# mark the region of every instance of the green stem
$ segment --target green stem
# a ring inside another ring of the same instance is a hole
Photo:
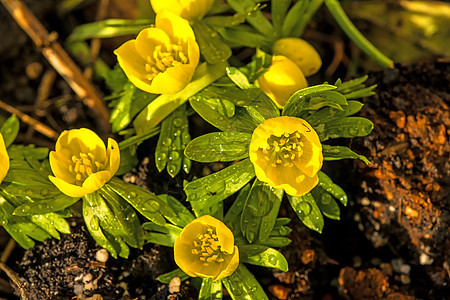
[[[315,13],[321,6],[323,2],[323,0],[312,0],[308,5],[308,6],[304,14],[301,19],[299,24],[296,29],[296,32],[292,35],[298,37],[302,35],[305,29],[307,24],[308,24],[312,17]]]
[[[372,44],[367,40],[355,26],[348,17],[340,4],[337,0],[324,0],[326,5],[335,19],[343,30],[367,55],[377,62],[380,66],[392,68],[394,62],[382,53]]]

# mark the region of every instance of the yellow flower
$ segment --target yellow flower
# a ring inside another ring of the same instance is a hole
[[[321,143],[317,134],[311,126],[304,120],[300,118],[285,116],[269,119],[261,123],[253,132],[249,152],[250,159],[254,166],[256,175],[259,180],[267,183],[273,187],[283,189],[288,194],[294,196],[301,196],[311,191],[318,184],[318,179],[317,172],[321,169],[323,160]]]
[[[140,32],[135,40],[128,41],[115,50],[119,64],[124,71],[129,80],[138,88],[147,92],[157,94],[173,94],[178,92],[184,88],[190,81],[199,62],[199,48],[192,29],[187,21],[166,10],[163,10],[156,15],[155,27],[145,29]]]
[[[72,197],[81,197],[97,190],[110,180],[117,171],[120,164],[120,153],[118,145],[116,141],[112,139],[108,139],[108,145],[106,149],[104,143],[97,134],[90,130],[85,128],[64,131],[56,141],[55,151],[51,151],[49,158],[52,171],[55,176],[49,176],[49,178],[58,189],[65,194]]]
[[[273,55],[281,55],[285,56],[291,60],[302,70],[303,74],[307,77],[316,73],[320,69],[322,62],[320,56],[313,46],[306,41],[302,39],[293,37],[286,37],[288,38],[283,38],[276,41],[273,47]]]
[[[292,94],[301,89],[307,87],[307,82],[302,72],[294,62],[283,56],[273,56],[271,65],[267,71],[258,79],[259,86],[279,107],[283,107],[286,103]]]
[[[158,14],[160,10],[165,9],[169,10],[178,16],[188,20],[201,19],[211,8],[214,3],[214,0],[150,0],[154,12]]]
[[[222,279],[232,274],[238,266],[239,262],[239,253],[238,248],[234,243],[234,236],[230,229],[222,222],[208,215],[204,215],[194,220],[185,226],[176,240],[174,246],[174,253],[175,261],[180,268],[187,274],[192,277],[196,277],[211,278],[215,281]]]
[[[6,175],[10,167],[9,156],[7,152],[6,147],[2,134],[0,132],[0,183],[2,182]]]

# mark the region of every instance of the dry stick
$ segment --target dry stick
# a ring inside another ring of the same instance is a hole
[[[99,54],[101,46],[101,41],[99,38],[95,38],[91,40],[91,51],[88,66],[85,70],[84,74],[89,80],[92,76],[93,70],[93,66]],[[107,9],[109,5],[110,0],[100,0],[100,1],[97,12],[96,19],[97,22],[102,20],[106,18],[107,14]]]
[[[1,256],[0,259],[1,262],[6,263],[6,262],[10,256],[16,245],[16,242],[13,240],[15,239],[10,238],[4,250],[3,251]]]
[[[12,114],[14,114],[18,117],[25,123],[31,126],[37,131],[50,138],[55,140],[58,138],[59,134],[51,128],[26,114],[23,113],[19,110],[15,108],[0,100],[0,109],[2,109]]]
[[[12,281],[16,284],[20,291],[21,296],[21,300],[28,300],[27,293],[25,286],[21,279],[19,277],[17,273],[16,273],[5,264],[6,263],[0,262],[0,270],[4,271],[6,274],[10,279]]]
[[[99,93],[95,88],[83,75],[79,68],[64,50],[60,44],[56,41],[55,34],[49,34],[48,32],[40,22],[24,4],[19,0],[0,0],[16,21],[29,36],[58,73],[64,78],[74,91],[83,101],[97,116],[104,130],[109,130],[110,126],[109,121],[109,112]]]

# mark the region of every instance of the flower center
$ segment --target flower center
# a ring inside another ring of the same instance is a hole
[[[268,145],[262,151],[264,155],[264,159],[271,162],[272,167],[276,167],[282,165],[286,167],[293,167],[293,162],[296,158],[300,158],[303,153],[303,149],[304,144],[301,140],[302,135],[297,131],[293,133],[283,133],[280,137],[272,135],[267,139]]]
[[[69,171],[75,174],[76,181],[76,185],[81,186],[85,179],[90,175],[94,173],[104,169],[105,165],[97,161],[92,153],[84,153],[80,152],[78,157],[75,155],[72,156],[72,162],[69,166]]]
[[[147,56],[147,62],[145,66],[146,71],[149,73],[148,78],[150,81],[160,73],[165,71],[168,68],[177,66],[182,64],[186,64],[189,62],[189,58],[184,54],[182,45],[170,44],[165,44],[161,45],[157,45],[154,50],[152,56]]]
[[[200,260],[204,262],[203,265],[208,266],[210,262],[216,261],[217,262],[222,262],[225,260],[222,258],[223,254],[219,247],[221,247],[219,244],[218,237],[215,232],[215,228],[208,226],[207,233],[203,234],[198,234],[197,237],[198,241],[194,241],[194,248],[192,249],[192,253],[198,255]]]

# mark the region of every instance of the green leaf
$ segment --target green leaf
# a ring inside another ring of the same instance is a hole
[[[124,200],[111,189],[108,185],[104,185],[99,191],[99,192],[111,210],[113,214],[116,221],[114,223],[115,226],[114,233],[121,236],[124,241],[131,246],[136,248],[140,248],[144,245],[143,237],[143,233],[141,229],[141,225],[138,217],[136,213],[132,207]]]
[[[255,107],[261,115],[266,119],[272,118],[280,116],[280,112],[273,101],[259,88],[250,88],[243,90],[233,86],[209,86],[194,96],[197,98],[208,99],[217,99],[222,101],[226,100],[237,106],[246,107]],[[232,115],[221,113],[228,117],[232,117],[234,113],[234,110]]]
[[[201,216],[201,212],[206,210],[210,207],[214,206],[243,187],[247,183],[255,176],[255,173],[253,165],[248,158],[220,171],[202,178],[198,179],[187,184],[184,189],[187,196],[187,201],[190,201],[194,211]]]
[[[317,186],[310,192],[314,198],[321,211],[323,215],[331,219],[338,220],[340,220],[340,210],[338,205],[334,200],[332,196],[323,189]]]
[[[277,0],[279,1],[275,1],[271,2],[272,21],[274,29],[277,34],[277,36],[281,36],[282,32],[282,27],[288,10],[291,3],[291,0]]]
[[[1,225],[11,236],[16,242],[20,244],[23,248],[28,249],[34,246],[34,242],[33,239],[40,241],[44,240],[51,237],[48,233],[29,220],[28,218],[23,217],[13,216],[14,206],[10,204],[4,196],[0,194],[0,215]]]
[[[238,25],[232,27],[226,28],[222,28],[218,29],[218,31],[224,40],[228,41],[231,47],[240,47],[244,46],[254,48],[270,48],[270,43],[267,38],[263,35],[258,33],[257,31],[252,28],[245,25]]]
[[[370,162],[365,156],[357,154],[358,153],[353,152],[350,148],[343,146],[336,146],[324,145],[323,143],[322,147],[323,155],[323,159],[327,161],[331,161],[345,159],[359,159],[364,162],[369,166]]]
[[[377,87],[374,85],[367,87],[363,84],[367,79],[369,75],[365,75],[365,76],[344,82],[339,79],[333,84],[337,87],[336,92],[340,92],[345,97],[348,99],[354,99],[359,98],[368,97],[374,94],[373,90]]]
[[[26,216],[36,214],[43,214],[60,211],[72,205],[77,202],[81,198],[75,198],[67,196],[63,194],[60,194],[54,198],[50,198],[42,200],[38,200],[35,202],[31,202],[23,204],[15,208],[13,214],[19,216]]]
[[[318,185],[316,187],[320,188],[324,190],[338,200],[345,206],[347,205],[348,199],[348,198],[345,192],[342,188],[335,184],[333,182],[324,172],[320,171],[318,173],[319,181]]]
[[[46,148],[37,148],[33,145],[29,145],[25,146],[21,145],[11,145],[8,149],[8,153],[10,157],[11,160],[23,160],[33,158],[31,159],[41,160],[47,158],[49,150]]]
[[[165,220],[161,214],[171,217],[175,216],[174,212],[162,201],[154,194],[137,186],[123,181],[117,178],[113,177],[106,185],[107,185],[130,204],[139,212],[144,216],[153,222],[159,225],[163,225],[166,223]]]
[[[98,202],[98,200],[102,201],[99,194],[95,195],[93,193],[83,197],[83,207],[82,211],[84,220],[86,224],[86,227],[91,235],[98,244],[103,248],[109,251],[114,258],[117,258],[117,253],[121,251],[117,244],[113,244],[105,235],[100,225],[100,220],[97,214],[97,207],[102,204]]]
[[[221,280],[225,287],[233,300],[246,300],[255,299],[262,300],[269,299],[265,293],[263,289],[255,278],[241,262],[237,269],[229,276]]]
[[[196,70],[191,81],[184,89],[177,93],[160,95],[145,108],[138,115],[134,121],[133,124],[137,134],[141,134],[149,131],[157,125],[167,116],[173,111],[188,100],[188,98],[192,96],[225,74],[226,63],[221,63],[210,65],[205,63],[199,65]]]
[[[243,207],[250,191],[251,185],[247,183],[240,191],[238,195],[224,217],[224,222],[230,229],[233,233],[241,232],[240,223]]]
[[[239,70],[238,68],[232,67],[227,67],[226,72],[228,77],[241,89],[247,89],[251,87],[251,85],[246,75]]]
[[[308,194],[301,196],[292,196],[288,195],[289,202],[297,215],[304,225],[311,229],[321,233],[324,225],[324,222],[322,214],[313,197],[309,192]]]
[[[155,163],[160,173],[167,165],[167,172],[173,177],[178,174],[182,167],[186,173],[188,173],[191,165],[186,163],[188,159],[184,155],[184,149],[191,139],[188,126],[188,117],[186,107],[186,105],[182,105],[173,112],[162,121],[160,134],[155,152]]]
[[[309,100],[313,97],[320,96],[320,93],[323,92],[334,90],[336,89],[336,87],[328,84],[322,84],[305,88],[298,91],[291,96],[286,104],[283,109],[282,114],[284,116],[289,116],[300,117],[305,109],[306,110],[309,104]]]
[[[137,157],[132,148],[124,148],[122,149],[119,145],[120,153],[120,163],[119,168],[115,175],[122,175],[126,173],[131,171],[139,162]]]
[[[213,282],[212,278],[203,278],[202,281],[201,290],[200,288],[198,299],[201,300],[218,300],[222,299],[222,281],[220,280]]]
[[[284,19],[282,27],[282,37],[289,37],[291,36],[296,37],[300,36],[295,34],[298,30],[299,25],[301,21],[302,17],[308,7],[310,1],[308,0],[304,0],[306,1],[297,1],[289,10],[285,18]]]
[[[77,26],[68,38],[68,42],[76,40],[82,40],[96,38],[107,38],[120,36],[127,35],[136,35],[142,30],[149,27],[154,24],[154,20],[150,19],[125,20],[123,19],[109,19],[101,21],[85,24]]]
[[[109,106],[113,108],[111,113],[110,120],[112,127],[112,132],[117,132],[126,128],[133,120],[136,115],[145,107],[154,100],[155,100],[158,95],[145,92],[141,90],[134,86],[131,82],[127,82],[124,86],[123,90],[120,94],[119,98],[111,102]]]
[[[109,70],[106,74],[105,78],[105,82],[107,86],[112,92],[113,96],[119,94],[124,91],[124,87],[129,81],[119,64],[116,64],[113,69]]]
[[[310,112],[311,114],[303,118],[315,128],[318,127],[323,129],[325,125],[321,125],[329,122],[341,119],[354,114],[361,110],[363,106],[362,102],[350,100],[347,105],[343,106],[339,109],[335,109],[331,107],[326,107],[321,109],[317,111]]]
[[[177,200],[174,197],[164,194],[160,195],[158,195],[159,200],[160,199],[167,205],[172,209],[175,214],[175,216],[174,217],[170,216],[166,216],[166,217],[169,221],[175,225],[180,227],[183,228],[189,223],[194,220],[194,217],[192,213],[183,205]]]
[[[249,146],[252,134],[239,132],[213,132],[196,138],[189,143],[185,149],[185,155],[189,158],[193,160],[206,163],[220,161],[226,162],[227,161],[234,161],[248,157],[249,153]]]
[[[247,21],[258,31],[265,36],[270,38],[274,35],[274,31],[272,25],[262,13],[259,8],[260,8],[259,3],[257,4],[252,0],[228,0],[227,3],[237,12],[242,14],[247,12]]]
[[[163,226],[159,225],[149,222],[143,224],[142,228],[145,230],[150,231],[145,233],[144,238],[149,242],[169,247],[173,247],[175,242],[175,241],[181,232],[182,228],[171,224],[167,224],[167,223]]]
[[[0,133],[1,135],[2,133],[6,148],[8,148],[12,143],[15,139],[19,131],[20,127],[20,123],[18,119],[15,115],[11,115],[2,125],[0,128]]]
[[[221,37],[216,30],[211,27],[203,20],[198,19],[190,23],[195,34],[196,40],[197,41],[202,55],[209,64],[214,64],[226,61],[232,54],[230,47],[225,43],[223,41]]]
[[[289,245],[292,241],[289,238],[281,236],[270,236],[269,238],[264,241],[258,242],[258,245],[261,245],[269,247],[278,248],[284,247]]]
[[[242,132],[252,133],[254,130],[264,119],[259,112],[254,109],[249,108],[235,107],[235,114],[231,117],[227,117],[218,111],[205,100],[199,97],[193,96],[190,100],[191,107],[206,121],[212,125],[223,131],[227,131]]]
[[[365,118],[359,117],[347,117],[325,123],[323,130],[318,130],[317,132],[322,143],[330,138],[350,138],[367,136],[372,131],[373,127],[373,123],[369,120]]]
[[[60,215],[55,213],[47,213],[49,214],[32,215],[30,219],[32,222],[44,230],[48,233],[54,238],[59,239],[60,237],[58,230],[63,233],[70,234],[70,227],[66,220]]]
[[[190,276],[185,273],[179,268],[172,271],[161,275],[157,277],[157,280],[164,284],[168,284],[174,277],[179,277],[181,281],[183,281],[189,278]]]
[[[245,236],[249,243],[252,243],[258,240],[263,241],[269,237],[273,227],[275,224],[283,195],[283,190],[274,188],[263,182],[256,179],[248,195],[242,211],[240,225],[242,234]]]
[[[257,245],[240,245],[239,248],[240,261],[242,262],[265,267],[276,268],[287,273],[288,269],[288,263],[283,255],[278,251],[274,249],[265,246]]]

